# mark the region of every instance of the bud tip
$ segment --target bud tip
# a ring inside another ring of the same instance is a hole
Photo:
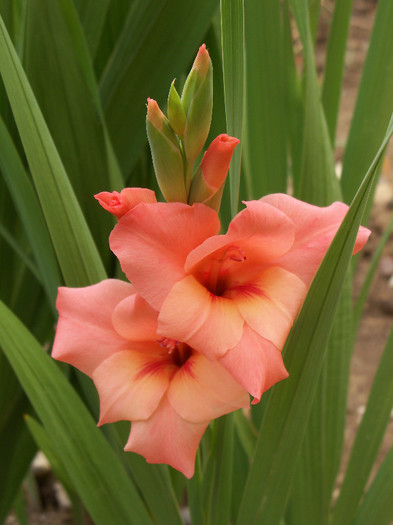
[[[151,122],[154,127],[158,129],[161,129],[164,119],[165,121],[165,116],[160,109],[156,101],[148,96],[147,101],[147,120]]]
[[[210,66],[210,57],[205,44],[202,44],[199,49],[198,53],[196,57],[192,68],[198,70],[201,74],[202,75],[206,74]]]

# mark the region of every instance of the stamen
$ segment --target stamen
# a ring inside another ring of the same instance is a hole
[[[176,346],[178,342],[175,340],[169,338],[163,337],[157,340],[157,341],[163,348],[167,349],[169,354],[171,354],[176,347]]]

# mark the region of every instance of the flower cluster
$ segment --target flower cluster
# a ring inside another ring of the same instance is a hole
[[[118,219],[110,238],[110,245],[130,283],[112,279],[81,289],[60,288],[57,303],[59,318],[52,356],[76,367],[93,379],[100,397],[100,424],[123,420],[132,421],[130,436],[124,450],[140,453],[150,463],[167,463],[189,477],[193,475],[196,450],[202,435],[211,420],[235,410],[249,406],[249,394],[257,403],[265,391],[288,375],[282,359],[281,351],[316,271],[346,212],[347,206],[339,202],[325,208],[309,205],[281,193],[245,203],[246,208],[233,219],[226,234],[220,235],[219,207],[226,174],[237,139],[222,134],[213,141],[193,175],[192,167],[205,141],[210,123],[208,96],[211,67],[206,48],[202,46],[180,97],[172,84],[168,104],[168,120],[152,99],[148,103],[148,133],[157,177],[167,202],[158,202],[152,190],[128,187],[120,193],[103,192],[95,196],[101,205]],[[360,228],[355,249],[359,250],[367,240],[368,230]]]

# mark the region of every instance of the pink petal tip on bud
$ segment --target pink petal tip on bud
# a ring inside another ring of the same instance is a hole
[[[234,148],[240,141],[236,138],[225,134],[221,134],[214,139],[205,153],[199,167],[194,175],[191,186],[189,196],[189,205],[199,201],[217,211],[219,210],[223,190]]]
[[[201,162],[201,169],[205,183],[214,188],[219,188],[225,180],[227,174],[234,149],[236,145],[240,143],[239,139],[230,136],[226,134],[221,134],[214,139],[205,153]]]
[[[192,69],[196,69],[203,77],[206,74],[210,66],[210,57],[207,49],[205,44],[202,44],[199,49],[198,53],[195,59],[193,64]]]
[[[147,120],[151,122],[153,126],[159,130],[161,130],[163,123],[166,119],[164,114],[159,107],[157,102],[153,99],[149,98],[147,100]]]

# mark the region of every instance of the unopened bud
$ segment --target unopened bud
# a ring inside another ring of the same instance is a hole
[[[111,192],[104,191],[95,195],[94,196],[105,210],[113,214],[118,219],[119,219],[138,204],[142,202],[147,203],[153,203],[157,202],[156,197],[153,191],[145,188],[125,188],[119,194],[117,191]]]
[[[192,181],[189,197],[189,203],[201,202],[209,206],[218,211],[220,206],[223,189],[234,149],[240,141],[236,138],[230,136],[226,134],[221,134],[213,140],[208,149],[205,153]]]
[[[187,196],[184,179],[184,164],[179,142],[167,119],[160,109],[156,101],[149,98],[147,109],[147,133],[153,160],[155,172],[158,183],[163,195],[168,202],[187,202]]]
[[[192,166],[196,158],[202,150],[209,132],[211,120],[213,100],[213,85],[212,64],[207,50],[204,43],[200,48],[191,70],[186,80],[182,94],[181,100],[186,114],[186,124],[183,137],[183,144],[185,153],[188,163]]]
[[[174,81],[173,81],[169,92],[168,99],[168,119],[171,126],[175,133],[182,139],[186,124],[186,114],[182,102],[178,93],[174,85]]]

